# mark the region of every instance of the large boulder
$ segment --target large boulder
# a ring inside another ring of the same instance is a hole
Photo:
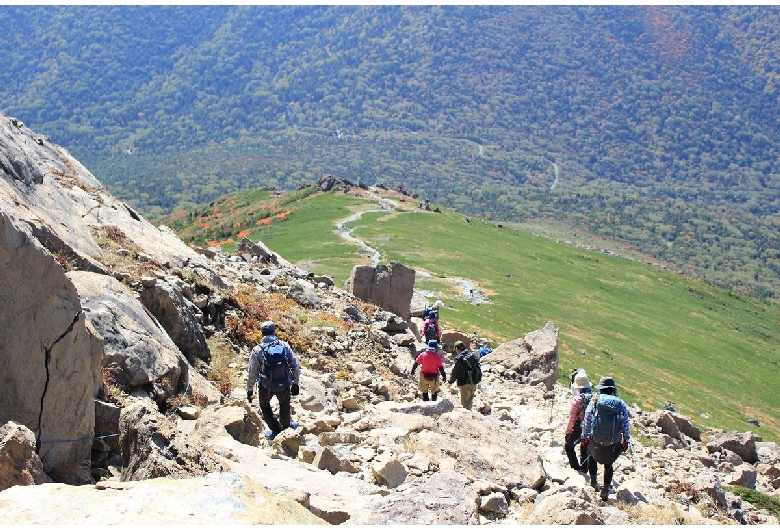
[[[159,477],[184,478],[203,475],[224,470],[215,456],[197,439],[191,438],[177,430],[174,422],[158,412],[151,402],[139,400],[124,408],[120,417],[120,437],[119,442],[123,464],[122,480],[142,480]]]
[[[94,423],[94,402],[101,383],[100,362],[102,345],[87,323],[76,289],[59,263],[33,236],[28,225],[0,211],[0,304],[3,308],[0,343],[0,423],[12,421],[22,424],[34,432],[40,446],[39,455],[46,472],[64,463],[82,462],[89,459]]]
[[[722,452],[723,449],[736,453],[743,461],[754,465],[759,460],[756,444],[761,439],[749,431],[744,433],[732,432],[723,432],[714,434],[706,445],[707,449],[712,453],[717,452]]]
[[[458,525],[477,524],[479,520],[477,515],[478,493],[470,486],[467,477],[453,471],[441,471],[418,481],[402,492],[394,492],[384,497],[373,499],[366,508],[353,516],[348,524],[365,525]]]
[[[415,271],[397,262],[392,262],[388,265],[368,266],[358,266],[354,267],[350,276],[345,285],[345,290],[351,293],[361,300],[375,304],[384,309],[392,312],[407,320],[411,317],[410,304],[412,299],[415,277]]]
[[[43,471],[43,466],[40,459],[35,451],[35,436],[28,428],[13,422],[9,422],[0,427],[0,491],[4,490],[16,485],[26,486],[51,482]]]
[[[501,366],[503,370],[516,375],[525,383],[531,385],[544,384],[547,390],[551,390],[557,380],[559,371],[558,364],[558,329],[554,327],[553,322],[548,322],[542,329],[531,332],[522,337],[500,345],[489,355],[482,359],[482,363],[496,367]]]
[[[255,243],[245,236],[239,243],[236,248],[234,254],[240,256],[249,262],[254,261],[258,261],[262,263],[270,263],[277,264],[278,260],[277,256],[261,242]]]

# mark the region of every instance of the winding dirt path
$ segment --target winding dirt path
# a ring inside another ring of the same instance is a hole
[[[337,222],[336,227],[341,237],[358,246],[358,253],[367,255],[372,266],[376,267],[379,263],[381,256],[380,252],[367,244],[362,240],[352,235],[353,229],[344,225],[358,220],[366,213],[393,211],[399,207],[396,201],[378,196],[375,192],[369,191],[371,198],[377,201],[377,208],[367,209],[353,214]],[[485,293],[479,289],[477,284],[473,281],[468,279],[455,277],[444,277],[443,280],[454,283],[461,294],[462,299],[475,305],[491,302]],[[422,277],[432,277],[428,271],[416,270],[417,274]],[[440,296],[435,293],[422,291],[424,295],[436,298]]]

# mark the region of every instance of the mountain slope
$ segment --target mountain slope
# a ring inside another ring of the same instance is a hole
[[[454,211],[422,211],[417,201],[395,190],[367,189],[327,180],[286,195],[259,190],[222,197],[211,206],[168,218],[173,230],[186,241],[202,244],[222,244],[225,250],[234,249],[238,239],[217,241],[203,235],[239,231],[243,237],[258,240],[313,274],[332,274],[337,285],[343,285],[354,265],[370,263],[354,242],[341,237],[337,225],[351,230],[351,234],[379,252],[382,262],[398,261],[418,271],[414,288],[446,303],[441,313],[444,326],[488,337],[497,343],[511,340],[520,331],[551,320],[560,328],[561,374],[581,365],[593,374],[611,374],[625,382],[620,393],[644,408],[659,409],[669,400],[701,426],[743,428],[747,419],[757,419],[762,426],[755,431],[772,438],[780,429],[776,419],[780,404],[773,388],[774,367],[780,363],[780,336],[776,324],[780,319],[778,308],[641,263],[592,249],[575,247],[535,236],[522,229],[469,219]]]
[[[120,197],[151,217],[211,200],[223,193],[265,185],[293,186],[331,173],[355,181],[398,185],[471,214],[511,221],[548,217],[637,248],[675,265],[682,272],[767,298],[780,293],[780,208],[778,98],[780,9],[770,6],[432,6],[134,7],[130,6],[4,7],[0,19],[9,30],[0,45],[0,93],[6,110],[70,148]]]

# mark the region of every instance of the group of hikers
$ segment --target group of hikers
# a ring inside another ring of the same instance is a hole
[[[629,450],[629,415],[626,405],[617,395],[617,389],[613,377],[603,376],[595,387],[598,393],[593,393],[586,371],[580,368],[572,371],[570,380],[573,397],[570,404],[568,421],[565,431],[564,449],[571,468],[589,475],[591,488],[600,492],[601,501],[607,501],[613,476],[613,464],[620,454]],[[300,365],[289,344],[276,336],[274,322],[266,321],[261,326],[262,340],[252,351],[249,359],[246,397],[249,402],[253,400],[255,383],[258,387],[258,404],[268,429],[265,434],[270,441],[286,428],[297,429],[297,422],[291,420],[290,397],[299,394]],[[413,376],[419,366],[418,391],[423,401],[436,401],[440,390],[440,381],[447,381],[441,349],[441,331],[436,310],[428,308],[424,314],[423,336],[426,341],[426,349],[416,357],[410,371]],[[462,407],[470,410],[473,405],[476,388],[482,377],[480,358],[491,351],[485,347],[470,351],[462,340],[454,343],[455,357],[448,384],[457,384]],[[599,486],[597,479],[597,464],[604,466],[603,486]],[[275,418],[271,405],[272,397],[277,397],[280,417]]]
[[[617,395],[617,389],[614,379],[608,376],[602,377],[595,387],[597,394],[592,392],[590,381],[584,369],[575,369],[571,374],[570,379],[573,396],[570,405],[568,422],[566,427],[564,448],[571,467],[579,472],[588,472],[591,487],[600,493],[601,501],[607,501],[613,476],[613,464],[620,454],[629,450],[630,435],[629,428],[629,413],[626,405]],[[602,464],[604,468],[603,486],[599,486],[597,480],[597,464]],[[575,449],[579,444],[579,458]]]
[[[437,302],[433,307],[426,308],[423,312],[423,320],[422,336],[427,345],[426,349],[416,357],[410,371],[413,376],[417,368],[421,366],[418,384],[418,389],[423,401],[436,401],[440,387],[439,374],[443,382],[447,380],[446,374],[443,366],[443,357],[441,353],[441,329],[439,325],[437,308],[441,307],[441,301]],[[477,385],[481,380],[482,374],[480,364],[480,357],[490,351],[486,350],[469,351],[464,342],[459,340],[454,343],[455,357],[449,380],[450,385],[457,383],[460,394],[461,405],[468,410],[472,408]]]

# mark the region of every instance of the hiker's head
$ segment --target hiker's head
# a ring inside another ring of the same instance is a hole
[[[461,352],[466,350],[466,347],[463,341],[457,341],[454,343],[454,347],[456,351]]]
[[[438,341],[436,339],[432,339],[427,342],[428,349],[432,349],[438,351],[440,348]]]
[[[263,336],[271,335],[274,334],[275,330],[275,326],[273,322],[271,321],[266,321],[261,324],[260,329]]]
[[[601,378],[595,388],[601,393],[606,394],[616,394],[617,390],[613,377],[607,376]]]
[[[581,370],[576,373],[572,386],[573,390],[575,388],[580,390],[585,389],[590,389],[591,383],[585,371]]]

